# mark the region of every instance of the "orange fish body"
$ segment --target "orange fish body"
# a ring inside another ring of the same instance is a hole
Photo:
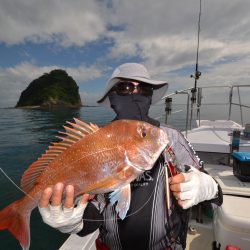
[[[31,212],[37,205],[43,191],[46,187],[54,185],[59,182],[73,185],[75,189],[75,196],[85,193],[94,194],[105,193],[114,191],[110,196],[110,201],[113,203],[117,202],[116,211],[123,220],[129,207],[130,199],[130,182],[136,178],[146,170],[151,169],[168,142],[166,134],[160,129],[142,121],[121,120],[113,122],[104,127],[99,129],[96,125],[91,124],[89,125],[79,120],[75,119],[76,123],[69,123],[72,127],[65,127],[66,133],[61,142],[55,143],[36,161],[30,165],[23,175],[21,181],[21,187],[27,195],[0,211],[0,230],[8,229],[19,241],[23,249],[28,249],[30,241],[29,222]],[[125,208],[122,204],[126,204]]]

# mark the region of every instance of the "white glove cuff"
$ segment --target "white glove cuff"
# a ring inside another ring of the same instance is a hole
[[[80,222],[74,225],[70,226],[65,226],[57,229],[61,232],[64,233],[66,233],[75,234],[79,232],[83,229],[83,226],[84,224],[82,219]]]
[[[40,213],[44,222],[50,226],[57,229],[62,232],[67,233],[76,233],[80,231],[83,227],[83,223],[82,219],[84,211],[87,205],[87,203],[85,204],[79,204],[75,207],[67,208],[63,208],[62,205],[58,206],[54,206],[48,205],[47,207],[43,208],[38,207]]]

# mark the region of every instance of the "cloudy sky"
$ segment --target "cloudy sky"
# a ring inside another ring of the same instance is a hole
[[[69,1],[65,0],[0,0],[0,107],[10,107],[15,105],[21,93],[31,81],[44,73],[56,68],[65,69],[76,81],[80,88],[83,104],[93,104],[102,90],[113,69],[120,64],[126,62],[141,62],[147,67],[154,78],[161,80],[167,80],[170,84],[170,90],[174,90],[193,86],[194,80],[189,77],[194,72],[196,55],[197,39],[197,25],[199,9],[199,0],[80,0]],[[250,0],[202,0],[202,7],[199,64],[202,75],[198,85],[239,84],[248,84],[250,80]]]

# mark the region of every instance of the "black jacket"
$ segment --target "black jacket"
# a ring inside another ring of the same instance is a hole
[[[99,228],[100,232],[99,239],[111,249],[144,250],[148,249],[159,250],[170,248],[171,249],[185,249],[188,224],[189,210],[183,210],[176,204],[176,200],[172,197],[170,210],[166,210],[165,189],[165,167],[163,154],[161,155],[151,170],[145,172],[131,183],[131,201],[130,208],[125,219],[121,221],[117,216],[114,206],[109,203],[106,195],[98,195],[95,202],[89,203],[83,217],[84,221],[84,227],[77,235],[84,236],[94,231]],[[190,165],[203,170],[203,163],[196,154],[191,146],[181,133],[175,129],[167,126],[161,126],[167,132],[171,147],[179,161],[185,164]],[[222,193],[220,196],[212,201],[220,205],[222,202]]]

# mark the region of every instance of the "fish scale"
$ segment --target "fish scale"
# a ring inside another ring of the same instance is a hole
[[[30,241],[30,235],[29,224],[31,211],[36,207],[43,191],[46,187],[61,182],[65,185],[72,184],[75,189],[75,196],[85,193],[96,194],[105,193],[113,191],[110,195],[110,203],[116,203],[116,210],[120,218],[124,219],[129,208],[130,202],[130,183],[145,171],[151,169],[157,159],[168,143],[167,135],[164,131],[147,123],[142,121],[122,120],[115,121],[102,128],[98,128],[97,125],[86,123],[74,118],[75,123],[67,122],[71,127],[64,126],[65,132],[60,133],[65,137],[58,137],[63,141],[53,143],[40,158],[29,166],[21,178],[21,188],[28,194],[0,211],[0,230],[8,229],[19,242],[23,249],[29,249]]]

